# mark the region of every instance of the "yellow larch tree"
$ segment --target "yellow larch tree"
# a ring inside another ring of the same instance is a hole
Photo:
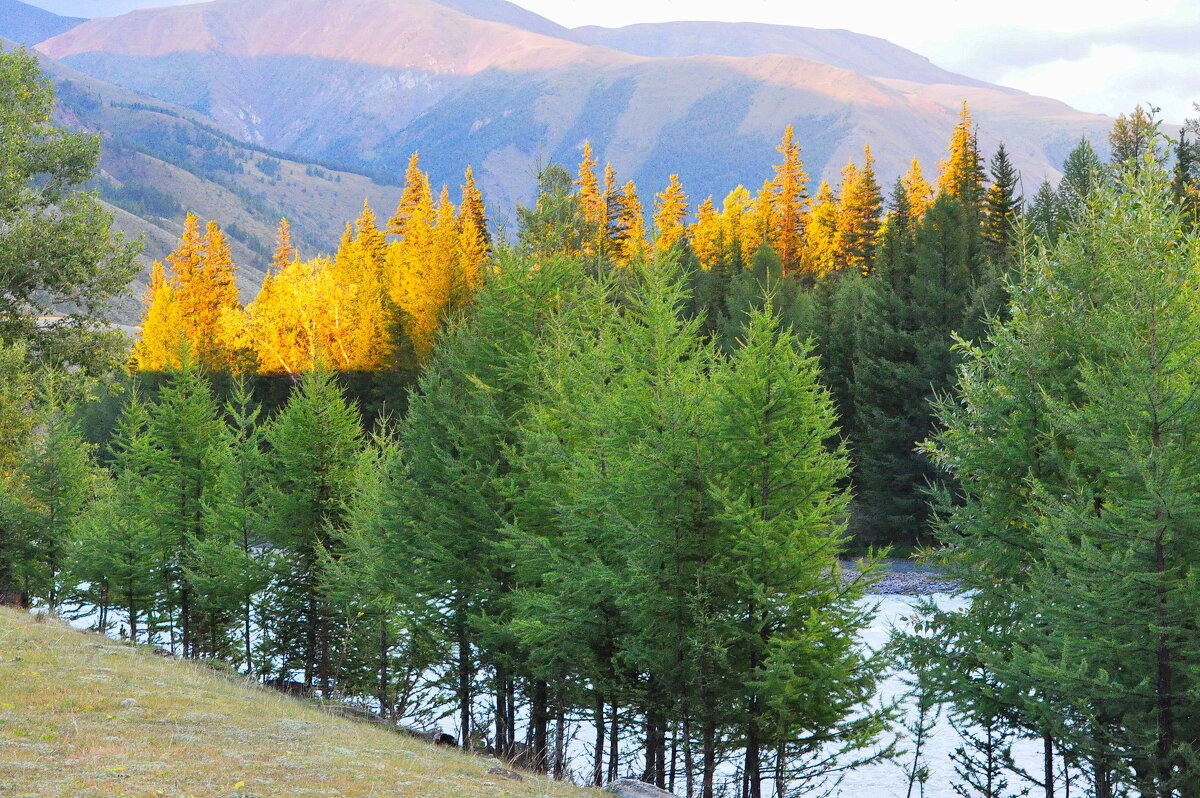
[[[132,369],[151,372],[163,371],[180,366],[182,350],[186,343],[180,318],[179,304],[174,288],[161,262],[155,261],[150,271],[150,281],[143,299],[146,308],[139,338],[135,343],[130,363]]]
[[[722,257],[731,270],[749,267],[752,257],[766,239],[770,216],[768,195],[762,192],[757,199],[752,199],[749,189],[739,185],[724,198],[722,214]]]
[[[803,273],[815,279],[835,269],[838,250],[838,223],[840,211],[838,199],[828,182],[823,180],[814,199],[807,223],[802,262]]]
[[[800,157],[801,147],[795,142],[793,127],[788,124],[778,150],[783,155],[783,162],[775,167],[775,176],[768,184],[770,215],[767,239],[781,259],[784,275],[790,274],[799,268],[805,219],[809,204],[807,189],[808,177]]]
[[[951,136],[946,160],[940,162],[941,171],[938,182],[938,192],[958,198],[969,205],[978,205],[983,199],[983,185],[985,177],[983,159],[978,148],[977,133],[967,101],[963,100],[958,121]]]
[[[457,221],[447,193],[443,188],[441,201],[436,207],[429,197],[413,208],[403,240],[389,244],[386,261],[386,283],[388,295],[398,311],[403,330],[418,362],[423,362],[432,350],[437,327],[450,296],[451,272],[446,266],[446,258],[438,252],[445,249],[447,241],[452,241],[451,252],[457,249],[458,235],[448,236],[446,229],[435,235],[438,224],[448,220],[450,230],[457,231]]]
[[[921,220],[934,199],[933,188],[924,177],[920,162],[914,157],[909,169],[901,179],[905,194],[910,210],[911,218],[915,221]]]
[[[675,244],[686,236],[686,220],[688,212],[688,198],[677,174],[672,174],[669,178],[668,187],[656,196],[654,221],[656,237],[655,247],[662,252],[670,250]]]
[[[407,229],[412,220],[413,214],[432,204],[432,193],[427,174],[420,169],[418,153],[414,152],[410,158],[406,171],[405,184],[397,209],[387,224],[386,232],[401,238],[407,236]]]
[[[864,166],[860,169],[851,161],[844,170],[837,223],[837,254],[835,260],[837,267],[852,269],[866,275],[871,271],[880,223],[883,204],[882,195],[874,173],[874,161],[868,145],[864,151]]]
[[[291,230],[289,221],[285,218],[281,218],[277,230],[277,245],[273,254],[272,263],[268,275],[272,272],[279,272],[297,258],[297,251],[291,240]]]
[[[228,314],[240,312],[240,306],[234,275],[235,269],[227,240],[215,222],[209,222],[204,236],[200,235],[198,218],[189,212],[185,219],[184,231],[176,248],[166,259],[171,268],[169,275],[162,271],[148,307],[143,333],[159,339],[144,347],[145,358],[136,358],[138,368],[147,370],[178,365],[178,359],[163,361],[151,356],[149,352],[162,352],[162,342],[168,342],[177,351],[180,340],[191,350],[196,362],[205,369],[223,371],[235,367],[236,344],[228,339],[226,332]],[[168,297],[178,307],[166,315],[155,308],[159,296]],[[177,329],[169,331],[160,325],[169,315]]]
[[[386,253],[387,245],[384,232],[379,229],[374,212],[371,208],[368,200],[364,199],[363,209],[355,223],[355,230],[356,240],[363,252],[369,259],[373,270],[379,271],[382,267]]]
[[[333,261],[315,261],[309,265],[309,272],[319,266],[322,273],[310,276],[297,271],[297,278],[310,280],[309,293],[321,288],[327,301],[344,303],[334,320],[339,330],[336,351],[325,353],[330,365],[347,370],[367,371],[386,367],[394,347],[394,314],[386,288],[386,261],[389,248],[383,232],[377,227],[375,215],[368,202],[364,202],[363,210],[352,226],[348,225]],[[324,272],[328,274],[330,286],[324,280]]]
[[[469,301],[479,288],[490,251],[490,236],[488,232],[486,214],[482,196],[474,181],[472,169],[468,167],[465,174],[465,183],[462,187],[462,199],[459,207],[457,220],[458,234],[456,264],[452,289],[451,304],[457,306]]]
[[[594,257],[600,254],[607,217],[605,205],[605,198],[601,191],[595,171],[598,164],[589,140],[584,141],[582,157],[574,184],[577,188],[578,210],[580,226],[583,231],[583,248],[585,256]]]
[[[694,252],[702,268],[706,270],[713,268],[717,263],[720,256],[722,219],[720,214],[716,211],[711,194],[700,205],[697,210],[696,219],[690,230],[690,236]]]
[[[272,278],[246,310],[246,334],[254,349],[259,371],[263,373],[299,373],[319,367],[354,370],[355,360],[351,342],[353,321],[348,312],[352,307],[349,287],[340,285],[334,276],[329,259],[319,258],[312,261],[294,261]]]
[[[608,206],[611,218],[610,237],[610,251],[615,265],[625,267],[645,259],[649,249],[645,228],[644,209],[637,192],[634,182],[630,180],[610,195]]]

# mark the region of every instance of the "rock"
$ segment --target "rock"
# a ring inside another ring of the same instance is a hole
[[[522,782],[524,779],[522,775],[518,772],[501,767],[492,767],[488,769],[487,773],[493,775],[518,782]]]
[[[633,779],[619,779],[610,783],[605,787],[605,791],[624,798],[676,798],[673,794],[660,789],[651,784]]]
[[[426,741],[435,745],[444,746],[457,747],[458,743],[457,739],[452,735],[436,730],[423,730],[411,727],[400,725],[395,725],[390,727],[398,733]]]
[[[311,693],[310,689],[303,683],[281,678],[276,678],[263,681],[263,686],[288,695],[303,697],[310,697]]]
[[[118,702],[118,706],[122,708],[132,708],[138,706],[138,700],[131,698],[122,699]]]

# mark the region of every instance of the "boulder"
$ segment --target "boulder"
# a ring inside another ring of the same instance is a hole
[[[488,769],[487,773],[493,775],[506,779],[521,782],[525,779],[523,777],[519,772],[501,767],[492,767]]]
[[[637,780],[625,778],[616,780],[610,783],[605,787],[605,791],[624,798],[676,798],[672,793],[662,790],[651,784]]]

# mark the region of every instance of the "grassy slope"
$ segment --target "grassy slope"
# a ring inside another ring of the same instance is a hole
[[[79,632],[53,620],[42,622],[12,609],[0,608],[0,796],[21,796],[215,796],[222,798],[282,796],[563,796],[583,796],[584,790],[527,774],[521,784],[486,773],[496,761],[443,749],[359,722],[329,716],[317,708],[221,674],[196,663],[161,659],[142,647],[127,646],[97,635]],[[125,699],[135,699],[136,706],[121,706]]]

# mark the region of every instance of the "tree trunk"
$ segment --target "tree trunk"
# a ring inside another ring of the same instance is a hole
[[[510,742],[507,734],[508,730],[507,716],[508,712],[506,683],[507,679],[506,668],[498,662],[495,667],[495,679],[494,683],[495,697],[495,735],[494,748],[496,757],[502,760],[510,760],[512,752]]]
[[[307,619],[305,635],[305,664],[304,675],[306,687],[313,688],[316,669],[317,632],[317,625],[315,599],[310,593],[307,603]]]
[[[549,763],[548,738],[548,686],[544,680],[538,680],[535,684],[531,712],[533,761],[532,768],[538,772],[547,772]]]
[[[470,650],[464,618],[461,609],[456,614],[458,673],[458,683],[457,688],[459,705],[461,745],[464,750],[472,750],[471,735],[471,673]]]
[[[596,690],[594,711],[595,741],[593,756],[593,775],[591,785],[597,787],[602,787],[604,775],[603,769],[604,759],[605,725],[605,701],[603,695]]]
[[[322,699],[328,699],[330,695],[330,632],[328,620],[322,616],[319,627],[321,648],[320,653],[320,673],[321,693]]]
[[[184,658],[190,658],[194,657],[193,645],[190,622],[191,602],[190,590],[185,583],[181,588],[180,598],[181,602],[180,611],[180,618],[182,637],[182,650]]]
[[[379,659],[379,689],[378,698],[380,709],[380,715],[385,718],[391,718],[391,708],[389,702],[389,674],[388,651],[389,643],[386,620],[381,612],[380,616]]]
[[[702,783],[701,794],[702,798],[714,798],[714,785],[716,760],[715,743],[715,731],[711,716],[704,717],[702,733]]]
[[[1049,733],[1044,733],[1043,738],[1044,760],[1044,782],[1045,798],[1054,798],[1055,788],[1054,765],[1054,754],[1053,739]]]
[[[558,780],[562,779],[565,771],[565,695],[561,688],[562,678],[558,679],[560,687],[556,692],[555,701],[555,739],[554,778]]]
[[[685,698],[681,707],[681,731],[683,740],[684,769],[686,798],[691,798],[694,794],[694,764],[691,743],[691,727],[688,706]]]
[[[762,798],[761,791],[761,747],[759,717],[759,702],[757,696],[752,696],[749,700],[749,716],[747,728],[745,766],[748,798]]]
[[[611,718],[609,730],[609,751],[608,778],[609,782],[614,781],[619,777],[619,707],[615,698],[611,705]]]

